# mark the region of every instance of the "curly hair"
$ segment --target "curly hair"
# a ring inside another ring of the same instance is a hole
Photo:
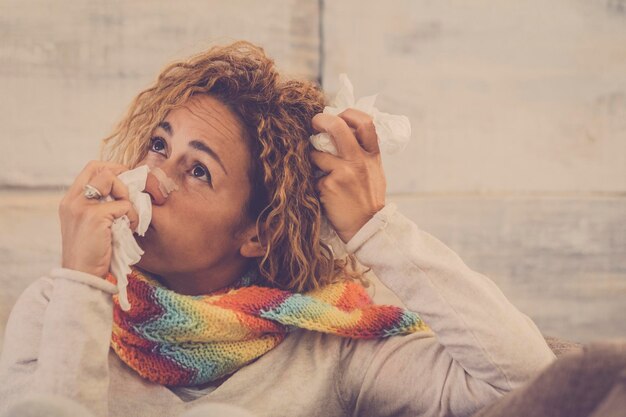
[[[248,174],[253,189],[242,211],[249,220],[256,221],[256,231],[265,250],[264,257],[256,259],[260,274],[270,285],[293,291],[309,291],[343,279],[358,280],[367,287],[370,283],[363,274],[370,271],[359,271],[357,259],[351,253],[341,259],[336,259],[329,245],[320,240],[320,233],[322,208],[314,187],[314,169],[309,154],[310,147],[309,136],[314,134],[311,121],[314,115],[323,111],[325,104],[324,94],[318,84],[311,81],[294,79],[282,80],[277,70],[273,59],[267,56],[263,48],[246,41],[236,41],[229,45],[212,47],[185,60],[172,63],[164,68],[153,85],[138,94],[112,133],[102,141],[101,157],[134,167],[145,156],[152,131],[171,109],[181,105],[193,94],[207,94],[218,99],[237,115],[245,130],[246,141],[252,156],[252,162]]]

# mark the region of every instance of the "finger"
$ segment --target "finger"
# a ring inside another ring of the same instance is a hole
[[[129,195],[128,188],[117,176],[110,168],[104,168],[87,182],[99,190],[103,197],[110,196],[115,200],[124,199],[129,200]]]
[[[69,187],[68,194],[76,196],[83,193],[83,186],[88,183],[89,179],[95,174],[105,168],[109,168],[116,176],[129,169],[128,167],[117,163],[106,161],[89,161],[75,179],[74,183]]]
[[[357,158],[362,150],[354,134],[345,121],[341,117],[322,113],[317,113],[312,119],[312,127],[319,132],[325,132],[331,135],[335,143],[339,155],[346,159],[353,159]]]
[[[99,218],[107,219],[110,225],[114,219],[119,218],[126,214],[130,221],[132,217],[136,222],[138,218],[132,205],[129,200],[115,200],[113,201],[104,202],[98,205],[93,207],[93,210],[96,210]]]
[[[131,202],[131,207],[129,211],[126,214],[130,222],[130,226],[131,231],[135,231],[139,221],[139,217],[137,212]]]
[[[315,185],[315,189],[317,193],[317,197],[322,204],[322,211],[325,215],[327,210],[326,204],[328,203],[329,198],[331,199],[337,195],[336,182],[327,176],[320,179],[316,181]]]
[[[114,200],[127,201],[129,200],[129,193],[127,185],[122,182],[110,169],[104,168],[95,178],[91,179],[89,183],[100,191],[104,197],[111,196]],[[130,229],[134,230],[138,224],[139,218],[138,214],[131,202],[131,208],[126,214],[130,222]]]
[[[314,184],[314,188],[320,198],[324,197],[327,187],[328,177],[323,177],[317,180],[316,180]]]
[[[341,159],[335,156],[328,153],[315,150],[311,150],[310,154],[312,161],[319,169],[327,173],[329,173],[338,167],[342,163]]]
[[[379,153],[380,151],[378,142],[378,138],[372,116],[360,110],[352,108],[348,108],[338,115],[340,117],[345,120],[348,126],[354,129],[356,137],[360,144],[367,152],[374,153]]]

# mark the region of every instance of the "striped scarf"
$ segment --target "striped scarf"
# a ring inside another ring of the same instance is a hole
[[[256,269],[249,271],[233,285],[206,295],[195,296],[183,295],[168,289],[152,277],[133,268],[128,277],[128,299],[132,307],[128,312],[121,310],[117,294],[113,296],[114,318],[111,345],[121,360],[147,380],[166,386],[192,386],[204,384],[235,372],[278,345],[291,330],[304,329],[337,335],[342,337],[367,339],[402,335],[429,329],[418,314],[395,306],[375,305],[362,285],[352,281],[331,284],[302,294],[254,284],[260,280]],[[116,278],[110,274],[105,278],[116,285]]]

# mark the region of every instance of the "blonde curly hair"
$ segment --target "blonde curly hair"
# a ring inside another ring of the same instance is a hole
[[[246,140],[252,155],[252,162],[248,175],[253,189],[243,210],[243,217],[256,222],[256,231],[265,249],[265,256],[256,259],[260,275],[271,285],[296,292],[309,291],[343,279],[358,280],[367,287],[369,282],[364,275],[368,271],[360,271],[355,257],[351,254],[336,260],[330,247],[320,240],[320,232],[322,208],[314,187],[314,169],[309,154],[310,149],[309,136],[315,133],[310,122],[314,115],[323,111],[325,104],[324,94],[316,83],[308,80],[282,80],[275,66],[274,60],[266,55],[263,48],[246,41],[237,41],[225,46],[214,46],[185,60],[169,64],[162,71],[154,84],[137,95],[124,116],[109,136],[102,140],[101,159],[115,161],[132,167],[144,158],[153,131],[170,110],[183,104],[194,94],[207,94],[218,99],[237,115],[245,128]]]

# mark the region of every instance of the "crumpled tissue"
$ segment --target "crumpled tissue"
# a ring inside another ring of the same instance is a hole
[[[112,226],[112,253],[110,271],[117,280],[118,294],[120,306],[123,311],[129,311],[131,307],[126,290],[128,283],[127,275],[131,272],[130,266],[136,264],[144,253],[137,243],[130,228],[130,222],[127,216],[123,215],[122,217],[114,219]],[[135,230],[138,235],[144,236],[152,218],[152,204],[150,195],[144,192],[149,168],[146,164],[124,172],[117,177],[128,187],[129,198],[139,217],[138,223]],[[107,196],[104,201],[112,201],[113,197]]]
[[[341,86],[336,96],[330,106],[326,106],[323,111],[324,114],[337,115],[348,108],[354,108],[362,111],[372,116],[373,121],[378,138],[381,151],[391,154],[403,150],[410,139],[411,133],[411,126],[408,117],[403,115],[394,115],[379,111],[374,105],[376,99],[378,94],[362,97],[355,104],[354,91],[353,86],[346,73],[341,73],[339,76]],[[331,136],[325,132],[310,136],[310,141],[317,150],[324,152],[328,152],[336,156],[338,154]]]
[[[411,126],[408,117],[403,115],[395,115],[379,111],[374,105],[378,94],[363,97],[355,102],[353,86],[346,73],[341,73],[339,77],[341,86],[331,105],[324,108],[323,114],[337,115],[348,108],[354,108],[362,111],[372,116],[381,151],[390,154],[403,150],[410,139],[411,133]],[[321,227],[321,240],[328,244],[336,257],[344,257],[347,253],[344,244],[330,224],[327,218],[323,217]],[[325,132],[312,135],[308,138],[316,150],[337,156],[338,152],[331,136]],[[316,177],[320,176],[318,171]]]

